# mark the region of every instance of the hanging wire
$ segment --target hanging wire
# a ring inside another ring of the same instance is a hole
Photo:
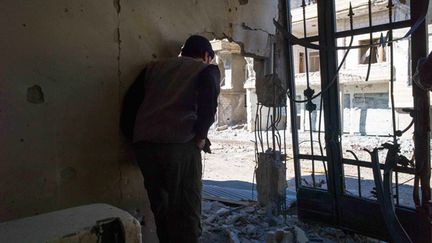
[[[324,158],[324,153],[321,138],[321,132],[322,126],[321,128],[322,114],[323,106],[322,95],[320,98],[319,121],[318,134],[318,141],[321,157]],[[328,176],[327,167],[325,161],[323,160],[322,162],[325,174],[326,182],[327,186],[328,184],[329,179]]]
[[[344,55],[341,62],[338,67],[335,75],[326,87],[321,91],[311,97],[310,100],[312,100],[318,97],[322,94],[326,93],[335,82],[337,78],[339,75],[340,70],[345,62],[348,55],[351,49],[347,49],[347,50]],[[289,92],[287,92],[287,96],[293,101],[297,103],[304,103],[309,101],[309,99],[301,100],[297,100],[292,97],[291,97]],[[351,36],[351,38],[349,46],[350,46],[353,44],[354,36]]]
[[[394,146],[398,146],[397,132],[396,123],[395,100],[394,95],[394,72],[393,68],[394,62],[394,53],[393,42],[391,42],[388,44],[390,48],[390,91],[392,118],[392,125],[393,131],[392,135],[393,139],[393,144]],[[393,9],[394,5],[392,1],[393,0],[389,0],[387,8],[388,8],[388,12],[389,22],[393,24]],[[399,205],[399,195],[398,176],[398,172],[396,171],[395,170],[396,195],[396,204]],[[388,33],[389,35],[389,41],[393,40],[393,31],[391,28]]]
[[[419,60],[418,65],[417,63],[417,68],[412,78],[412,80],[418,87],[424,91],[428,92],[430,90],[425,87],[424,86],[420,81],[420,75],[421,61],[423,60]]]
[[[255,141],[251,141],[254,142],[255,156],[255,165],[252,177],[252,183],[251,192],[252,200],[254,197],[255,185],[255,181],[256,173],[258,166],[258,143],[256,133],[256,122],[255,125]]]
[[[357,174],[358,178],[357,176],[358,187],[359,197],[362,198],[362,194],[361,181],[361,174],[360,165],[357,165]],[[359,160],[356,154],[351,150],[347,150],[346,152],[351,153],[356,161],[360,161]]]
[[[267,149],[271,148],[270,147],[269,142],[269,135],[268,131],[270,127],[269,124],[271,125],[270,121],[271,117],[270,114],[270,110],[269,108],[267,113],[266,128],[266,137]]]
[[[365,81],[368,81],[369,79],[370,72],[371,68],[371,63],[373,52],[374,49],[371,47],[369,47],[370,52],[369,55],[368,65],[367,72],[366,76]],[[369,23],[369,27],[372,27],[372,13],[371,4],[372,6],[371,0],[369,0],[368,3],[368,13]],[[369,44],[372,45],[373,43],[372,32],[370,32],[370,37]]]
[[[311,173],[313,187],[316,187],[315,168],[314,150],[313,141],[313,131],[312,118],[313,104],[310,98],[314,91],[312,90],[310,86],[309,67],[309,61],[308,48],[304,46],[305,67],[306,75],[306,79],[307,89],[305,90],[305,94],[307,97],[308,105],[307,109],[308,113],[309,127],[310,145],[312,167],[312,175]],[[305,0],[302,1],[303,17],[303,30],[304,38],[308,37],[307,36],[306,17],[306,5]]]
[[[263,138],[262,129],[262,110],[263,106],[259,104],[257,104],[257,107],[259,107],[258,126],[259,135],[261,147],[261,150],[262,148],[261,152],[264,152]]]

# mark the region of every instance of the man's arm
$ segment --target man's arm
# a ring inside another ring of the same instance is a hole
[[[213,123],[215,121],[214,118],[217,108],[217,100],[220,90],[220,73],[219,68],[215,65],[210,65],[200,72],[197,79],[197,100],[198,108],[197,112],[198,118],[195,125],[196,140],[202,140],[207,138],[207,134],[210,127]]]

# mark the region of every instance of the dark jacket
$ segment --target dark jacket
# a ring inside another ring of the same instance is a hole
[[[217,66],[205,64],[195,59],[187,57],[179,57],[148,64],[126,93],[123,103],[123,107],[120,122],[121,128],[126,137],[136,142],[181,143],[186,142],[195,137],[206,138],[208,130],[214,120],[217,104],[217,98],[219,91],[220,74]]]

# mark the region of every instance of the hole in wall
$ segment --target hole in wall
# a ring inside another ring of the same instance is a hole
[[[33,86],[28,88],[27,91],[27,101],[34,104],[40,104],[44,103],[45,100],[43,91],[42,90],[41,86],[37,85],[35,85]]]
[[[224,187],[236,187],[242,189],[247,188],[250,195],[250,189],[254,179],[255,157],[254,146],[252,142],[254,133],[249,129],[253,129],[253,122],[249,119],[255,116],[255,109],[246,104],[255,103],[255,81],[254,58],[246,57],[242,54],[242,47],[238,44],[225,39],[219,39],[210,41],[215,52],[215,57],[212,63],[218,66],[221,74],[220,91],[216,116],[216,120],[209,132],[209,138],[212,144],[212,154],[205,154],[203,160],[203,167],[204,171],[203,175],[204,185]]]

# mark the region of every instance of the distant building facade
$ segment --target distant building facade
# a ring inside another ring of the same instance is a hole
[[[405,39],[393,43],[393,52],[394,58],[393,67],[390,67],[390,48],[386,45],[351,49],[339,73],[338,78],[339,82],[342,125],[343,133],[357,135],[388,135],[392,133],[392,120],[390,94],[390,68],[393,68],[394,87],[397,129],[404,129],[411,121],[411,117],[403,109],[413,107],[412,90],[412,75],[410,55],[410,39]],[[222,79],[217,126],[226,125],[247,124],[248,130],[253,131],[255,127],[256,108],[257,102],[255,83],[254,59],[241,56],[240,45],[223,40],[211,42],[217,54],[217,62],[221,70]],[[321,89],[319,51],[311,49],[306,50],[302,46],[293,46],[293,63],[295,74],[297,100],[305,99],[303,93],[307,86],[308,78],[310,86],[317,94]],[[353,29],[369,27],[368,8],[368,0],[335,0],[336,14],[336,25],[338,31],[348,30],[350,26],[348,12],[351,1],[354,14]],[[319,119],[320,96],[313,101],[317,106],[317,110],[312,113],[310,122],[304,103],[297,103],[297,126],[300,131],[318,131]],[[291,0],[292,33],[299,38],[304,37],[302,0]],[[318,36],[317,9],[317,0],[306,0],[306,36]],[[372,8],[372,25],[384,24],[389,22],[388,7],[388,0],[374,0]],[[392,20],[394,22],[406,20],[410,18],[409,0],[394,1]],[[354,36],[353,46],[366,45],[370,44],[370,34]],[[387,36],[388,32],[377,32],[372,34],[372,42],[376,43]],[[337,46],[348,46],[350,41],[351,37],[337,39]],[[408,29],[393,30],[393,37],[398,38],[404,36]],[[340,62],[346,50],[340,50],[338,54]],[[366,81],[369,59],[371,64],[368,81]],[[289,122],[289,111],[281,115]]]
[[[394,66],[390,67],[390,49],[387,45],[381,46],[351,49],[342,67],[338,77],[339,83],[342,125],[343,133],[365,135],[387,135],[392,133],[392,120],[390,96],[390,69],[394,69],[395,98],[395,106],[397,110],[397,125],[401,128],[409,124],[411,118],[406,113],[400,112],[403,108],[412,107],[410,82],[412,73],[409,55],[409,40],[394,42]],[[305,99],[303,92],[307,86],[306,62],[308,66],[310,87],[317,93],[321,90],[320,80],[319,51],[308,49],[307,54],[303,47],[294,46],[294,65],[298,99]],[[346,1],[336,0],[335,4],[336,12],[336,25],[338,31],[349,30],[350,26],[350,20],[348,14],[350,1],[352,5],[354,14],[353,19],[354,29],[369,26],[368,7],[368,0]],[[297,120],[301,130],[313,130],[317,131],[320,102],[320,97],[314,100],[318,109],[312,113],[311,125],[303,104],[297,104]],[[316,1],[306,1],[306,36],[318,36],[317,9]],[[389,18],[387,4],[388,0],[374,0],[372,8],[372,25],[389,23]],[[304,37],[302,1],[293,1],[292,11],[293,25],[293,34],[299,37]],[[392,22],[397,22],[409,19],[410,9],[407,1],[394,1]],[[370,34],[354,36],[353,46],[370,45]],[[381,38],[387,37],[387,32],[378,32],[372,34],[372,43],[379,43]],[[351,37],[337,39],[337,46],[349,46]],[[394,38],[402,37],[406,33],[407,29],[393,31]],[[369,79],[366,81],[369,59],[371,64]],[[340,62],[346,50],[338,52]]]

